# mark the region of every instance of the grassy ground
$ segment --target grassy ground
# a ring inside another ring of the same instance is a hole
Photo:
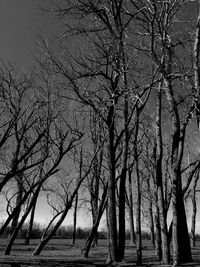
[[[6,243],[6,240],[0,240],[0,267],[18,267],[43,266],[47,267],[56,266],[83,266],[87,267],[94,266],[106,266],[105,262],[107,257],[107,244],[106,240],[99,240],[99,246],[95,248],[92,248],[88,259],[83,259],[79,256],[85,240],[77,240],[74,246],[71,245],[71,240],[57,240],[55,239],[50,242],[44,249],[40,256],[31,256],[32,253],[35,247],[39,240],[32,240],[30,245],[24,245],[24,240],[17,240],[14,246],[10,256],[4,256],[4,252]],[[143,243],[143,262],[144,266],[162,266],[157,260],[154,247],[150,243],[149,241],[145,240]],[[125,263],[117,266],[136,266],[135,262],[136,260],[136,250],[134,246],[130,246],[127,241],[126,250]],[[193,263],[182,265],[185,266],[200,266],[200,242],[197,242],[197,247],[192,250],[193,254]]]

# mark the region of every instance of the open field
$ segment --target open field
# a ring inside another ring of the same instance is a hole
[[[87,267],[94,266],[106,266],[107,251],[107,247],[106,240],[100,240],[98,248],[92,248],[88,259],[82,259],[80,256],[80,252],[82,247],[84,243],[84,240],[78,240],[74,246],[71,245],[71,240],[63,239],[54,239],[47,245],[43,251],[40,256],[31,256],[32,253],[38,241],[33,239],[30,245],[24,245],[24,240],[17,240],[13,248],[12,252],[10,256],[3,256],[4,252],[6,240],[0,240],[0,267],[17,267],[43,266],[47,267],[56,266],[78,266],[76,267],[83,266]],[[154,247],[149,243],[151,242],[145,240],[143,243],[143,260],[144,266],[161,266],[157,260],[155,254]],[[136,251],[135,247],[130,246],[127,241],[125,263],[117,266],[136,266],[135,262],[136,256]],[[200,242],[197,242],[197,247],[193,249],[193,262],[188,264],[184,264],[183,266],[200,266]]]

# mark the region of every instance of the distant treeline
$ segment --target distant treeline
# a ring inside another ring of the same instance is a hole
[[[54,238],[59,239],[63,239],[61,238],[68,239],[72,239],[73,233],[73,226],[61,226],[58,230],[54,236]],[[43,233],[45,229],[45,225],[40,224],[38,223],[34,223],[32,232],[31,237],[33,239],[37,239],[41,238],[42,234]],[[88,236],[91,230],[90,228],[85,228],[77,227],[76,232],[76,238],[79,239],[86,239]],[[18,238],[25,239],[27,234],[27,232],[28,224],[24,224],[24,225],[20,232],[18,236]],[[98,231],[98,239],[107,239],[107,233],[106,229]],[[7,238],[11,233],[11,228],[9,225],[2,236],[3,238]],[[150,234],[147,232],[142,232],[142,238],[145,239],[150,239]],[[130,233],[128,229],[126,232],[126,239],[129,240],[130,238]]]

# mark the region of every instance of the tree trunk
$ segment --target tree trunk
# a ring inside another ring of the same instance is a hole
[[[51,229],[48,234],[47,231],[44,232],[41,239],[39,243],[35,249],[32,255],[34,256],[36,255],[40,255],[40,254],[45,246],[53,236],[56,232],[64,220],[68,212],[71,207],[71,200],[69,204],[66,204],[65,208],[60,218],[56,223],[52,229]],[[46,227],[49,228],[49,227],[50,226]]]
[[[119,196],[119,233],[118,250],[118,261],[120,261],[124,260],[125,244],[125,189],[126,173],[126,169],[123,169],[121,175],[120,179]]]
[[[4,254],[7,255],[9,255],[11,251],[13,244],[17,236],[17,235],[21,229],[26,219],[32,208],[35,201],[35,193],[32,197],[32,198],[25,212],[21,218],[20,222],[17,225],[15,229],[10,237]],[[41,185],[39,185],[36,190],[36,191],[40,191]]]
[[[149,218],[150,218],[149,220],[150,224],[150,228],[151,242],[154,247],[155,245],[155,239],[154,228],[153,213],[152,206],[152,202],[150,202],[149,205]]]
[[[98,210],[99,191],[99,185],[100,173],[97,173],[100,171],[98,167],[99,165],[99,163],[97,159],[96,161],[94,161],[94,175],[91,188],[91,202],[92,214],[92,218],[93,224],[95,224],[97,216]],[[94,236],[92,245],[93,247],[98,245],[98,241],[97,232],[95,236]]]
[[[184,203],[183,198],[181,176],[181,168],[183,155],[185,136],[186,127],[188,123],[190,116],[187,116],[183,124],[183,128],[181,130],[181,124],[178,111],[178,106],[175,99],[173,89],[172,82],[173,50],[170,37],[168,34],[168,29],[170,6],[170,2],[167,2],[164,7],[165,8],[164,13],[163,25],[164,29],[163,34],[164,38],[163,52],[162,67],[161,71],[164,79],[165,93],[168,103],[171,116],[171,129],[172,141],[171,164],[172,190],[172,197],[173,219],[173,259],[174,265],[178,265],[181,262],[186,262],[191,261],[191,252],[189,236],[188,231]]]
[[[194,73],[194,81],[196,94],[195,97],[196,115],[198,128],[200,132],[200,75],[199,66],[200,44],[200,2],[198,1],[199,8],[197,21],[196,28],[194,44],[193,52],[194,56],[194,61],[193,65]],[[199,176],[199,170],[196,178],[194,182],[192,196],[193,211],[192,215],[191,232],[192,246],[195,247],[195,236],[196,216],[196,187]]]
[[[154,217],[155,225],[156,231],[155,229],[156,237],[156,254],[160,262],[161,260],[162,262],[162,248],[161,233],[160,223],[159,216],[159,211],[158,206],[156,210],[156,215]]]
[[[162,262],[165,264],[169,264],[170,260],[170,252],[168,238],[168,234],[165,208],[164,201],[163,186],[162,169],[163,147],[162,141],[161,122],[161,114],[162,98],[162,94],[161,89],[162,83],[160,83],[159,88],[157,94],[157,99],[156,116],[156,180],[157,192],[157,196],[159,215],[159,219],[161,231],[162,247]]]
[[[191,229],[191,236],[192,246],[195,247],[196,245],[195,231],[196,229],[196,215],[197,211],[196,198],[196,190],[197,184],[199,177],[199,171],[197,171],[195,179],[193,184],[192,193],[192,212]]]
[[[35,196],[35,202],[34,200],[33,206],[31,212],[30,219],[26,235],[25,242],[26,245],[29,245],[30,243],[31,236],[33,227],[35,212],[37,202],[38,196]],[[39,191],[38,194],[39,196]]]
[[[177,235],[178,239],[176,242],[178,241],[178,249],[176,248],[175,252],[176,252],[175,256],[179,261],[180,262],[191,262],[192,260],[191,252],[190,241],[188,231],[186,215],[185,210],[184,202],[182,192],[178,192],[177,201],[177,219],[175,223],[176,224],[173,224],[173,231],[175,231],[175,235],[177,230]],[[177,225],[177,229],[174,229],[176,227]]]
[[[189,237],[185,210],[183,198],[181,176],[181,168],[183,153],[185,135],[186,123],[182,130],[182,134],[181,136],[179,116],[176,103],[174,98],[172,89],[171,80],[165,77],[166,95],[169,104],[170,110],[172,117],[172,140],[173,138],[172,147],[171,173],[172,181],[172,197],[173,219],[173,228],[172,232],[173,240],[173,261],[175,266],[181,262],[188,262],[192,260],[191,253],[190,242]],[[171,53],[171,49],[168,53],[170,59]]]
[[[17,210],[21,208],[21,207],[25,202],[29,196],[33,191],[35,186],[31,186],[31,188],[27,191],[26,192],[23,196],[21,200],[18,204],[14,209],[13,211],[6,220],[0,230],[0,236],[1,236],[11,221],[15,214],[16,213],[19,211]]]
[[[78,191],[75,198],[74,210],[73,217],[73,232],[72,241],[72,245],[74,245],[76,240],[76,230],[77,218],[77,214],[78,200]]]
[[[128,205],[129,212],[130,228],[130,244],[132,245],[136,244],[135,232],[134,225],[133,207],[133,202],[132,185],[132,171],[130,168],[128,174],[129,174],[128,185],[129,204]]]
[[[125,231],[126,233],[125,224],[125,213],[126,191],[126,187],[127,167],[128,155],[129,141],[129,137],[130,133],[129,132],[128,121],[129,109],[128,96],[125,92],[124,98],[123,117],[123,128],[124,132],[123,145],[122,168],[120,179],[119,192],[119,230],[118,251],[118,258],[119,262],[124,260],[125,246]],[[122,81],[123,79],[124,91],[126,92],[128,88],[127,84],[128,84],[127,80],[126,71],[126,61],[124,51],[124,41],[122,37],[122,35],[119,41],[119,45],[121,53]]]
[[[89,235],[82,250],[81,254],[82,256],[87,258],[92,244],[93,240],[95,237],[98,231],[98,228],[101,218],[106,207],[107,201],[106,202],[107,190],[107,185],[102,195],[98,210],[96,220],[93,225]]]
[[[149,218],[150,232],[151,238],[151,242],[154,247],[155,245],[155,241],[154,226],[153,213],[152,200],[151,193],[150,193],[148,197],[149,197],[148,202]],[[148,192],[151,192],[150,184],[150,177],[148,177],[147,180],[147,188]]]
[[[136,118],[135,127],[134,146],[134,154],[136,173],[136,180],[137,196],[136,215],[136,245],[137,261],[137,265],[141,265],[142,263],[142,245],[141,226],[141,193],[140,178],[139,167],[138,148],[137,150],[138,143],[137,145],[138,140],[139,122],[139,110],[137,106],[136,109]]]
[[[108,233],[109,231],[108,238],[108,245],[111,263],[117,261],[117,232],[116,211],[116,207],[115,186],[116,188],[115,181],[115,160],[116,162],[115,156],[114,135],[115,137],[114,128],[115,130],[114,117],[114,103],[110,108],[108,115],[107,122],[108,127],[109,131],[108,152],[108,164],[109,168],[108,187]]]
[[[23,193],[23,185],[22,187],[23,179],[23,173],[19,173],[17,176],[17,190],[16,205],[15,204],[16,208],[20,202],[21,202]],[[17,226],[21,210],[21,206],[20,205],[18,209],[17,210],[17,211],[13,217],[11,225],[11,230],[10,234],[11,236],[13,232]]]

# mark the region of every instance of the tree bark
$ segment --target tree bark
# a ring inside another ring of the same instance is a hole
[[[74,210],[73,217],[73,232],[72,241],[72,245],[74,245],[76,241],[76,230],[77,218],[77,214],[78,200],[78,191],[75,198]]]
[[[155,224],[156,242],[156,254],[160,262],[161,260],[162,262],[162,248],[161,233],[160,223],[159,216],[159,211],[158,206],[156,210],[156,215],[154,217]]]
[[[168,234],[165,208],[164,202],[163,185],[162,170],[163,148],[162,140],[161,123],[161,116],[162,98],[162,94],[161,89],[162,83],[160,83],[159,86],[157,94],[157,98],[156,117],[156,177],[157,195],[158,205],[159,215],[159,219],[161,231],[162,247],[162,262],[165,264],[169,264],[170,260],[170,252],[168,238]]]
[[[108,146],[108,162],[109,168],[108,189],[108,229],[109,233],[108,240],[109,251],[111,259],[112,263],[113,262],[117,261],[117,232],[116,213],[116,209],[115,184],[115,157],[114,136],[114,107],[113,104],[110,108],[108,116],[109,137]]]

